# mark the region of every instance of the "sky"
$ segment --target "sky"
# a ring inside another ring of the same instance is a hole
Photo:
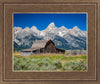
[[[24,29],[26,27],[32,28],[30,27],[35,26],[36,26],[38,30],[41,30],[39,31],[46,29],[46,28],[50,23],[54,22],[55,26],[59,28],[59,27],[64,26],[69,29],[71,29],[75,26],[78,26],[78,28],[84,31],[87,31],[87,14],[85,13],[14,13],[13,16],[13,27],[22,27]]]

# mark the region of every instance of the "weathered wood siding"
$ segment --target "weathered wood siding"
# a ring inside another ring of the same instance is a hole
[[[56,48],[54,42],[50,40],[48,41],[41,41],[37,42],[39,41],[35,42],[35,44],[31,47],[33,48],[26,49],[21,51],[21,55],[24,56],[28,56],[34,54],[47,53],[65,53],[65,50],[59,49]],[[44,43],[41,43],[42,42]]]
[[[56,53],[63,53],[64,55],[65,51],[66,50],[57,49],[56,47]]]
[[[21,52],[21,56],[28,56],[34,54],[30,51],[26,52],[28,51],[23,51],[25,52]]]
[[[46,48],[45,49],[47,53],[56,53],[56,49],[55,45],[51,42],[48,42]]]

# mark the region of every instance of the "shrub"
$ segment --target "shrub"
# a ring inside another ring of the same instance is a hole
[[[58,61],[57,60],[55,65],[54,63],[55,62],[47,57],[42,59],[39,58],[37,59],[31,58],[33,59],[31,59],[27,57],[22,57],[20,58],[14,57],[14,70],[56,70],[56,69],[61,67],[61,63]]]
[[[57,67],[59,70],[62,66],[61,59],[59,59],[54,61],[53,60],[53,65]]]
[[[72,70],[70,66],[71,66],[70,62],[67,62],[67,64],[66,62],[62,68],[63,71],[68,70]]]
[[[63,65],[63,70],[69,70],[73,71],[71,70],[80,71],[84,71],[88,68],[87,67],[86,63],[87,65],[86,61],[81,61],[77,62],[75,61],[71,61],[73,62],[65,63],[64,67]]]
[[[63,59],[58,59],[54,60],[47,57],[43,58],[37,58],[23,57],[14,57],[14,70],[63,70],[63,71],[67,70],[70,71],[68,70],[73,71],[71,70],[83,71],[87,69],[87,66],[86,63],[87,65],[86,61],[71,61],[67,62],[62,65],[62,64],[61,60]]]

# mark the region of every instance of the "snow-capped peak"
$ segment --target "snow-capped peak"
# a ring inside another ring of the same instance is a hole
[[[14,27],[14,32],[15,34],[22,30],[22,28],[20,27]]]
[[[49,24],[47,28],[49,30],[55,29],[56,28],[54,22],[53,22]]]
[[[58,29],[69,30],[64,26],[62,26]]]
[[[29,27],[25,27],[24,30],[29,30],[30,28]]]
[[[52,22],[47,26],[51,27],[55,27],[55,26],[54,22]]]
[[[31,29],[31,30],[39,35],[40,35],[41,32],[38,30],[36,26],[32,26]]]
[[[36,26],[32,26],[31,28],[34,32],[36,30],[37,31],[38,30]]]
[[[62,26],[58,28],[55,26],[54,22],[51,22],[47,27],[45,30],[39,31],[36,26],[32,26],[31,28],[27,27],[23,29],[20,27],[16,27],[14,28],[14,32],[17,33],[21,30],[22,32],[22,30],[33,33],[33,32],[37,33],[35,34],[39,36],[44,36],[49,33],[51,33],[62,37],[67,35],[68,37],[68,35],[79,36],[86,36],[86,33],[79,29],[78,26],[74,26],[72,29],[68,29],[64,26]]]
[[[14,27],[14,29],[23,29],[20,27]]]
[[[53,21],[52,24],[51,22],[45,30],[43,30],[44,33],[49,32],[54,33],[57,28],[56,27],[54,23]]]
[[[75,28],[74,26],[72,30],[81,30],[77,27],[79,26],[75,26]]]

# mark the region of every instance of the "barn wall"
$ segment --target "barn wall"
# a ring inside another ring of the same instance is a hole
[[[44,53],[44,49],[42,48],[43,49],[39,49],[32,51],[32,54],[35,54]]]
[[[57,48],[56,51],[58,53],[63,53],[64,55],[65,51],[66,50],[62,50]]]
[[[24,52],[26,51],[22,52],[21,53],[22,56],[27,56],[32,55],[32,54],[31,50],[30,52]]]
[[[51,42],[47,44],[45,51],[49,53],[56,53],[56,49],[52,42]]]

